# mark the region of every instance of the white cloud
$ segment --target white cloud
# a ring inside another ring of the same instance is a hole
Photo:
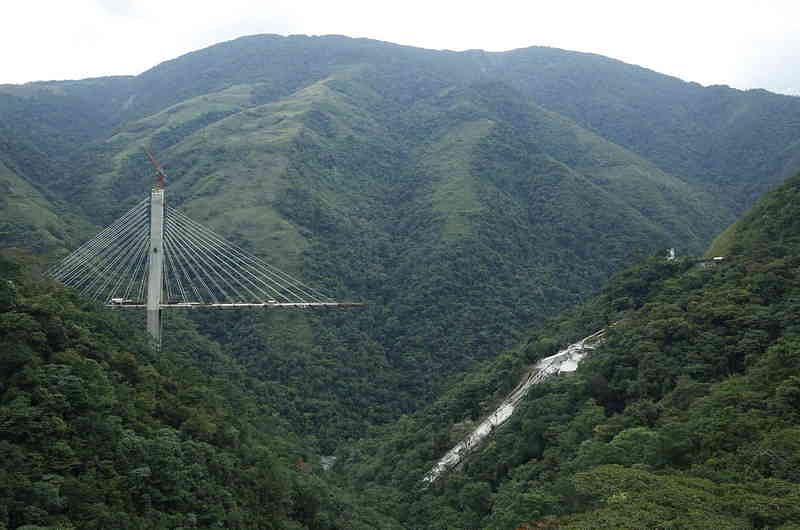
[[[0,34],[0,46],[6,50],[0,82],[9,82],[138,73],[162,61],[217,42],[252,33],[344,34],[431,48],[503,50],[534,45],[547,45],[603,54],[704,84],[724,83],[743,88],[760,87],[799,91],[800,74],[796,74],[800,48],[800,2],[784,0],[761,1],[729,0],[650,2],[622,0],[604,2],[569,0],[554,2],[518,1],[453,1],[411,0],[387,2],[358,0],[273,0],[267,1],[245,0],[72,0],[68,2],[36,0],[5,0],[3,9],[6,26]]]

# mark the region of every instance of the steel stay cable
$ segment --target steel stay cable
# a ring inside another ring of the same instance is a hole
[[[148,252],[149,248],[149,240],[146,240],[142,246],[142,250],[135,266],[134,272],[131,276],[123,296],[124,299],[130,299],[131,292],[140,274],[145,274],[145,268],[149,254]]]
[[[305,301],[306,297],[319,302],[330,301],[331,299],[276,268],[272,267],[256,257],[246,253],[234,245],[213,232],[178,212],[184,219],[184,227],[186,219],[196,226],[195,231],[199,232],[198,228],[203,230],[206,238],[223,245],[242,262],[248,272],[258,277],[260,282],[275,290],[269,283],[273,282],[280,288]],[[280,272],[284,276],[276,278],[276,271]],[[265,271],[257,266],[265,267],[270,270]],[[281,294],[281,298],[287,298],[285,294]]]
[[[179,251],[180,257],[186,260],[186,264],[193,273],[195,281],[199,281],[208,294],[211,301],[215,303],[217,302],[217,298],[214,292],[208,286],[200,273],[198,273],[194,266],[195,265],[203,270],[193,257],[189,252],[184,243],[180,238],[174,238],[175,248]]]
[[[173,249],[174,245],[171,240],[170,232],[167,228],[165,231],[165,250],[169,255],[176,254],[174,259],[183,273],[183,276],[189,286],[196,294],[199,302],[202,302],[203,300],[196,286],[191,281],[191,277],[187,274],[184,266],[178,258],[177,249]],[[185,301],[189,301],[188,296]]]
[[[301,298],[297,293],[279,284],[273,280],[264,280],[247,269],[247,264],[240,263],[245,266],[244,271],[240,271],[240,264],[230,256],[226,257],[226,253],[222,253],[223,259],[227,259],[229,263],[233,265],[233,269],[240,277],[248,279],[246,280],[261,292],[269,297],[276,296],[287,300],[291,300],[292,296]],[[218,242],[210,242],[209,245],[214,245],[212,249],[232,250],[234,248],[229,245],[225,246],[221,246]],[[260,287],[251,281],[251,278],[264,285],[271,293]],[[288,290],[291,296],[287,296],[284,290]],[[249,273],[249,278],[244,272]],[[277,289],[273,284],[277,285]],[[257,299],[262,298],[257,296]]]
[[[145,212],[146,209],[140,207],[145,203],[144,202],[130,210],[113,224],[108,227],[76,249],[61,261],[48,270],[48,274],[54,277],[61,275],[67,270],[71,269],[76,260],[86,255],[93,254],[90,251],[94,250],[101,245],[113,240],[120,234],[124,232],[128,222],[132,221],[138,224],[137,216]],[[133,216],[129,218],[129,213]],[[133,210],[142,210],[136,212]]]
[[[167,300],[180,299],[189,303],[190,292],[194,292],[200,303],[205,301],[201,291],[207,293],[213,303],[227,299],[234,302],[254,297],[256,301],[265,301],[274,297],[291,302],[299,299],[299,303],[332,302],[331,298],[278,268],[247,252],[175,209],[165,205],[164,234],[165,266],[164,278]],[[101,297],[108,292],[110,296],[121,295],[127,301],[132,293],[138,301],[144,300],[145,285],[149,274],[149,232],[146,228],[150,220],[148,199],[144,199],[113,223],[48,270],[48,274],[92,298]]]
[[[98,296],[110,281],[113,281],[115,275],[121,272],[118,268],[118,264],[126,259],[136,248],[141,241],[146,236],[140,235],[138,239],[135,237],[129,237],[124,247],[118,253],[114,255],[113,260],[105,260],[105,266],[101,269],[103,276],[97,276],[93,282],[85,289],[87,293],[93,289],[96,282],[103,281],[97,287],[89,296],[92,298],[99,299]],[[99,280],[105,276],[105,280]]]
[[[162,245],[164,257],[163,282],[166,293],[166,298],[161,300],[162,304],[166,300],[167,304],[176,298],[173,295],[173,286],[174,282],[170,281],[170,277],[174,274],[174,268],[167,254],[166,244],[162,242]]]
[[[132,238],[139,235],[139,229],[144,226],[144,219],[134,227],[136,229],[127,232],[121,233],[120,237],[108,242],[104,242],[104,245],[99,252],[92,254],[87,254],[82,257],[81,261],[76,261],[70,270],[57,278],[64,283],[80,273],[82,267],[86,262],[91,260],[102,261],[106,261]]]
[[[171,264],[171,268],[178,288],[181,293],[183,302],[190,302],[183,287],[181,279],[181,273],[176,266],[174,258],[173,258],[170,246],[167,243],[167,238],[165,232],[164,244],[164,248],[167,261]],[[169,277],[167,277],[166,283],[169,285]]]
[[[112,298],[114,293],[130,274],[130,270],[138,257],[141,248],[146,242],[149,239],[146,234],[142,234],[137,241],[133,242],[125,256],[121,258],[117,258],[118,262],[111,265],[118,276],[117,281],[112,285],[107,298]],[[107,288],[105,284],[96,291],[101,292]]]
[[[275,294],[271,294],[262,288],[258,288],[258,290],[269,296],[278,296],[281,298],[287,298],[285,294],[271,285],[270,283],[256,277],[258,281],[266,286],[266,287]],[[235,260],[230,260],[229,258],[229,263],[231,263],[235,266],[234,270],[236,270],[239,275],[243,276],[241,272],[238,271],[238,266]],[[218,242],[212,242],[213,244],[218,245]],[[182,226],[176,224],[176,226]],[[185,229],[185,226],[182,227]],[[249,283],[253,284],[252,282]]]
[[[137,223],[132,231],[115,233],[105,240],[97,241],[93,247],[87,249],[82,253],[74,257],[71,262],[56,273],[55,277],[61,279],[68,279],[76,275],[80,271],[83,264],[90,260],[105,259],[106,256],[116,251],[132,233],[141,228],[142,223]]]
[[[274,295],[260,287],[250,279],[250,277],[239,270],[238,264],[224,252],[225,248],[217,243],[205,241],[209,252],[214,256],[216,256],[221,265],[234,277],[230,278],[242,287],[245,290],[249,292],[256,300],[261,301],[266,297],[270,298]],[[244,280],[260,293],[255,292],[242,282]],[[269,286],[266,286],[275,293],[282,296],[282,294]],[[199,244],[205,242],[197,236]],[[180,230],[177,224],[175,229]]]
[[[136,265],[140,259],[144,247],[148,246],[149,238],[145,237],[140,239],[139,245],[135,247],[127,260],[121,264],[123,274],[120,274],[118,280],[112,287],[107,298],[112,298],[128,277],[133,277]]]
[[[190,299],[183,284],[183,279],[188,279],[184,268],[178,262],[177,258],[173,257],[171,250],[171,243],[165,247],[165,253],[167,254],[167,258],[173,263],[173,268],[175,272],[175,277],[178,284],[178,287],[182,294],[182,300],[185,302],[190,302]],[[165,237],[165,246],[167,241]]]
[[[86,242],[48,270],[48,274],[55,276],[62,273],[64,268],[70,268],[71,264],[80,256],[82,256],[97,247],[102,242],[106,242],[109,237],[113,239],[113,235],[121,233],[121,228],[129,221],[128,214],[132,214],[138,207],[135,207],[113,224],[102,231]],[[137,215],[142,212],[136,212]]]
[[[167,281],[169,280],[170,268],[169,264],[167,260],[165,260],[163,274],[163,285],[166,291],[166,301],[173,299],[172,293],[171,282]],[[160,303],[164,303],[162,299]]]
[[[171,208],[172,212],[177,213],[176,218],[191,226],[194,226],[197,231],[203,232],[208,236],[226,245],[243,257],[259,266],[268,269],[265,271],[259,269],[265,276],[277,282],[281,279],[295,288],[305,293],[305,295],[315,299],[330,299],[329,297],[305,284],[298,279],[279,269],[267,263],[256,256],[248,253],[237,247],[212,230],[198,223],[179,211]],[[278,277],[274,280],[272,276]]]
[[[143,237],[143,235],[134,232],[125,235],[124,239],[121,239],[112,246],[108,246],[108,251],[101,255],[99,254],[90,258],[97,264],[99,269],[102,273],[109,272],[113,269],[116,262],[120,256],[126,253],[132,243],[138,242],[137,238]],[[94,281],[89,285],[93,286],[99,277],[95,277]],[[72,276],[80,273],[76,271]],[[62,281],[70,280],[69,277]],[[90,289],[91,287],[86,286]]]
[[[235,263],[227,259],[224,254],[217,257],[217,263],[219,267],[228,272],[230,281],[234,283],[254,297],[255,300],[260,300],[265,297],[270,295],[254,284],[235,267]],[[205,254],[211,258],[216,256],[213,254],[214,248],[207,249],[203,247]],[[256,290],[260,291],[261,295],[255,292],[242,282],[239,278],[243,279],[252,285]],[[234,288],[234,289],[240,297],[239,301],[243,301],[247,299],[239,290]],[[234,264],[234,268],[229,266]]]
[[[171,241],[170,245],[175,248],[175,258],[178,262],[184,271],[188,268],[192,274],[186,276],[187,282],[197,295],[200,302],[204,302],[206,298],[210,299],[212,302],[216,302],[216,297],[214,292],[208,286],[204,280],[202,274],[195,269],[194,257],[190,256],[184,246],[183,242],[178,239],[174,238],[174,234],[169,231],[167,233],[167,239]],[[200,294],[201,288],[207,293],[207,297]],[[198,282],[201,283],[199,287],[195,284]]]
[[[251,294],[253,294],[248,288],[240,283],[242,282],[236,281],[241,287],[251,292]],[[240,297],[241,295],[241,293],[239,293],[238,289],[234,289],[239,295]],[[172,226],[172,230],[175,230],[174,226],[173,228]]]
[[[60,280],[64,285],[75,289],[80,292],[84,292],[91,288],[92,285],[96,283],[97,279],[105,276],[107,263],[102,260],[92,259],[85,262],[81,269],[82,274],[78,275],[72,275],[68,280]]]
[[[200,302],[204,302],[206,297],[200,294],[201,287],[207,293],[208,298],[214,301],[214,294],[208,287],[192,263],[192,259],[187,255],[179,241],[174,241],[169,231],[165,229],[165,241],[170,247],[174,249],[175,258],[178,262],[184,271],[188,268],[191,272],[191,276],[187,274],[186,279],[187,283],[196,294]],[[200,282],[200,288],[195,283]]]
[[[88,262],[84,265],[84,269],[85,274],[74,278],[69,281],[64,281],[58,280],[66,286],[75,289],[77,289],[82,286],[91,281],[93,277],[92,273],[99,270],[97,266],[94,262]]]
[[[220,295],[222,300],[226,300],[233,301],[233,299],[225,288],[217,281],[218,273],[205,257],[199,253],[197,249],[190,244],[190,240],[184,238],[180,238],[182,243],[189,254],[194,258],[195,262],[205,276],[209,281],[217,290],[216,294]]]
[[[220,279],[239,297],[244,298],[239,290],[232,285],[224,275],[224,266],[222,266],[217,262],[214,259],[201,245],[197,245],[195,251],[198,256],[202,258],[205,263],[213,270],[215,274],[218,274]],[[183,234],[187,239],[187,240],[197,244],[198,242],[192,239],[190,234],[183,232]],[[229,296],[226,291],[226,294],[232,302],[237,300]]]
[[[140,283],[139,288],[136,299],[145,302],[145,286],[147,281],[149,277],[149,269],[146,267],[143,272]],[[149,265],[149,241],[148,244],[148,255],[147,262]]]

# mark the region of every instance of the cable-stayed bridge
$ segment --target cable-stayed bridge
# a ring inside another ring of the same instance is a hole
[[[339,302],[226,240],[216,233],[191,219],[177,209],[165,205],[164,171],[148,151],[158,175],[158,183],[151,191],[150,197],[141,201],[113,223],[48,270],[50,276],[85,296],[113,307],[147,309],[147,330],[159,348],[161,339],[161,310],[169,308],[313,308],[362,306],[358,303]]]

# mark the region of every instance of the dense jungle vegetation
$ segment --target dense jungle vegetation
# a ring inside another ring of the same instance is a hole
[[[0,241],[3,288],[0,402],[0,525],[54,527],[393,528],[510,528],[516,525],[638,527],[708,519],[709,525],[774,527],[795,524],[797,443],[794,413],[798,246],[796,177],[731,226],[760,195],[800,170],[800,98],[689,83],[601,56],[537,47],[501,53],[432,51],[360,38],[254,35],[199,50],[132,76],[0,86]],[[366,309],[343,312],[169,313],[162,355],[151,354],[136,316],[109,312],[49,283],[39,273],[143,198],[153,182],[144,147],[153,147],[168,172],[167,202],[246,249],[341,300],[365,301]],[[516,416],[473,461],[426,492],[418,480],[441,454],[515,384],[526,366],[573,340],[615,322],[606,343],[574,376],[554,380],[534,390]],[[699,270],[687,257],[671,263],[647,255],[674,246],[681,256],[701,254],[718,234],[711,252],[728,256],[717,269]],[[320,470],[320,456],[339,456],[333,473]]]
[[[301,434],[317,437],[326,452],[363,434],[368,425],[389,422],[431,400],[448,379],[516,344],[526,328],[588,297],[614,272],[668,245],[690,254],[700,253],[756,196],[800,167],[797,98],[717,87],[705,88],[600,56],[536,47],[504,53],[430,51],[361,39],[259,35],[212,46],[162,64],[138,76],[0,87],[0,183],[5,191],[0,217],[0,241],[6,246],[59,257],[138,202],[153,180],[142,146],[155,148],[169,175],[167,202],[251,251],[339,298],[368,302],[366,311],[315,316],[238,314],[195,316],[199,329],[256,378],[284,386],[281,408]]]
[[[527,523],[532,528],[793,528],[800,523],[800,414],[800,220],[800,174],[764,198],[732,228],[714,250],[725,249],[725,261],[710,265],[689,260],[665,261],[661,255],[616,275],[597,297],[532,332],[524,344],[453,384],[434,405],[376,434],[347,452],[343,472],[381,507],[414,528],[514,528]],[[518,380],[521,369],[564,344],[607,326],[607,339],[573,374],[560,376],[533,388],[512,420],[497,431],[491,441],[460,468],[425,491],[420,480],[437,459]]]
[[[96,306],[40,277],[14,258],[0,258],[0,528],[106,529],[175,528],[390,528],[396,525],[352,500],[348,493],[328,484],[317,453],[291,431],[285,420],[259,396],[265,390],[186,323],[179,332],[181,348],[154,354],[143,333],[107,309]]]

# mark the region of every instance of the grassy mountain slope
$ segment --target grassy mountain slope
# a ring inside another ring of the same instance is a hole
[[[311,422],[296,418],[298,424],[348,437],[362,431],[364,401],[374,412],[369,421],[383,421],[416,407],[448,375],[511,344],[520,327],[580,298],[631,257],[631,251],[645,252],[674,243],[698,250],[725,221],[725,213],[713,201],[639,157],[522,98],[505,84],[482,83],[433,91],[442,81],[432,76],[417,80],[424,88],[409,107],[401,87],[388,86],[385,67],[359,67],[343,70],[265,104],[257,96],[264,84],[239,84],[177,103],[157,113],[124,124],[104,143],[94,145],[97,173],[83,186],[72,183],[65,193],[100,225],[147,192],[147,163],[140,147],[156,145],[170,175],[169,202],[230,238],[283,267],[306,276],[341,297],[361,299],[376,305],[367,315],[325,316],[320,325],[335,332],[320,331],[304,317],[291,316],[279,325],[290,327],[293,345],[268,329],[278,321],[269,316],[253,318],[222,317],[223,326],[213,326],[215,336],[261,377],[302,389],[295,416],[311,415]],[[356,341],[362,354],[342,357],[330,374],[342,381],[332,397],[327,376],[309,383],[307,371],[278,364],[274,359],[307,359],[305,370]],[[306,406],[323,394],[326,406]],[[352,402],[353,388],[364,395]]]
[[[328,485],[314,450],[288,431],[286,424],[261,396],[270,390],[246,375],[187,323],[174,332],[180,335],[179,347],[153,355],[141,332],[108,310],[93,306],[20,268],[19,264],[4,258],[0,261],[0,345],[0,527],[110,528],[198,527],[209,528],[391,528],[397,525],[364,508],[346,492]]]
[[[798,225],[800,174],[764,198],[735,225],[725,262],[714,269],[699,268],[690,261],[667,262],[654,258],[615,277],[597,297],[530,334],[525,344],[452,385],[434,405],[348,452],[346,468],[355,483],[414,528],[464,527],[513,528],[528,522],[532,528],[635,528],[659,526],[724,527],[790,527],[799,523],[800,476],[794,471],[800,450],[797,386],[800,375],[800,345],[796,320],[800,290]],[[522,407],[486,447],[440,483],[423,493],[419,480],[466,427],[514,385],[523,367],[563,344],[612,323],[605,343],[573,373],[533,388]]]
[[[800,243],[800,219],[796,217],[797,202],[800,198],[797,187],[784,185],[781,189],[766,196],[751,210],[716,239],[709,250],[708,256],[723,256],[729,254],[741,254],[745,252],[772,254],[781,256],[790,254]]]
[[[453,84],[505,80],[529,98],[657,164],[662,170],[684,177],[711,190],[728,194],[728,205],[738,212],[753,202],[758,195],[797,170],[798,121],[800,117],[800,100],[756,90],[744,92],[724,87],[704,87],[601,56],[540,47],[534,47],[499,53],[472,51],[460,53],[419,49],[364,39],[329,36],[320,37],[255,35],[212,46],[164,63],[138,76],[0,87],[0,92],[29,97],[59,99],[59,104],[86,107],[88,117],[102,111],[103,122],[117,125],[153,114],[182,101],[240,84],[258,84],[255,98],[259,104],[279,99],[344,69],[368,66],[385,85],[403,85],[406,90],[393,95],[396,101],[410,102]]]
[[[4,247],[13,247],[26,246],[33,242],[33,248],[39,251],[51,250],[60,247],[64,239],[61,230],[61,219],[54,213],[52,205],[35,189],[27,182],[0,162],[0,226],[0,241]]]
[[[0,161],[0,246],[5,249],[12,248],[41,253],[62,253],[84,239],[96,229],[87,220],[62,203],[55,204],[46,198],[40,190]]]
[[[583,75],[568,52],[548,51],[554,57],[562,57],[565,69],[552,74],[553,65],[504,54],[436,52],[359,39],[253,36],[214,46],[170,61],[134,78],[42,83],[1,89],[22,124],[36,119],[64,131],[63,142],[31,143],[22,135],[8,137],[40,154],[32,158],[21,148],[5,148],[8,160],[34,159],[20,175],[103,227],[148,191],[151,171],[140,146],[153,145],[169,173],[168,202],[250,250],[342,298],[365,300],[371,305],[363,313],[308,315],[197,315],[193,317],[252,373],[293,390],[281,406],[299,428],[334,441],[361,434],[367,424],[387,421],[429,399],[447,377],[512,345],[525,327],[593,293],[609,275],[638,257],[668,245],[698,253],[733,216],[734,207],[666,164],[643,158],[638,145],[610,141],[603,131],[541,95],[533,79],[550,79],[547,94]],[[651,73],[634,83],[637,93],[666,84],[676,94],[698,88]],[[662,115],[634,134],[654,143],[665,127]],[[595,71],[598,76],[640,71],[616,62],[613,69]],[[777,135],[774,143],[792,157],[795,149]],[[14,125],[10,111],[0,110],[0,122]],[[82,121],[67,118],[94,104]],[[580,56],[588,64],[607,64],[605,59]],[[761,172],[752,181],[769,181],[774,175]],[[608,81],[615,87],[631,76]],[[48,125],[40,135],[54,136]],[[625,123],[637,115],[628,109]],[[719,126],[727,114],[712,119]]]
[[[533,47],[485,57],[499,76],[544,106],[571,118],[583,126],[637,153],[667,171],[718,192],[724,192],[729,205],[738,211],[751,204],[762,193],[799,170],[796,148],[786,149],[796,143],[800,121],[800,98],[773,94],[762,90],[740,91],[723,86],[704,87],[601,56],[540,47]]]
[[[11,85],[0,85],[0,158],[30,182],[41,188],[55,191],[69,185],[68,180],[79,174],[84,181],[88,175],[73,172],[82,170],[85,163],[94,156],[93,149],[87,149],[93,141],[105,138],[118,121],[116,117],[119,108],[124,105],[127,78],[103,78],[73,81],[38,83],[17,86]]]
[[[295,403],[302,414],[310,413],[317,428],[338,428],[342,437],[363,429],[363,404],[370,403],[370,421],[381,421],[415,407],[445,376],[510,345],[520,327],[578,299],[631,257],[631,249],[652,250],[678,241],[697,250],[723,222],[711,206],[703,208],[688,186],[633,155],[534,105],[514,105],[514,92],[502,86],[483,84],[442,93],[421,101],[399,116],[380,114],[369,82],[354,72],[329,78],[272,103],[247,107],[188,135],[165,152],[172,176],[171,195],[189,214],[260,253],[325,285],[339,296],[365,300],[374,305],[366,314],[330,315],[309,328],[302,318],[288,318],[296,344],[284,346],[311,365],[338,351],[333,401],[323,408]],[[276,325],[270,316],[231,326],[237,332],[218,335],[253,371],[300,389],[310,403],[331,393],[329,377],[309,378],[306,372],[275,362],[275,343],[283,344],[273,331],[243,328]],[[363,393],[355,403],[351,398],[353,384]],[[355,342],[362,355],[344,354]],[[242,334],[248,337],[246,348],[239,348]]]

